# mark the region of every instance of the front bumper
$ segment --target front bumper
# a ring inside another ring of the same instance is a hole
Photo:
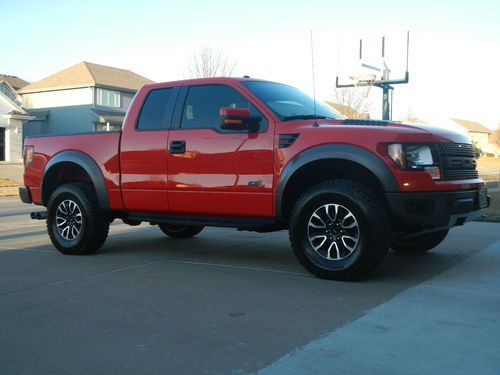
[[[28,187],[26,187],[22,186],[24,187],[19,187],[19,195],[22,202],[25,203],[29,204],[33,203],[30,191]]]
[[[446,228],[450,228],[478,218],[483,215],[483,209],[488,207],[490,203],[490,199],[485,188],[480,189],[465,191],[432,192],[418,193],[405,192],[399,193],[388,193],[387,196],[389,204],[393,217],[410,224],[416,224],[433,227]]]

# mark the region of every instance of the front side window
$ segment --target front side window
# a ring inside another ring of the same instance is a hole
[[[241,82],[267,106],[283,121],[299,119],[309,119],[320,118],[339,119],[340,117],[325,106],[318,102],[315,104],[313,99],[296,88],[282,84],[262,81]]]
[[[121,107],[120,106],[120,92],[118,91],[103,89],[98,88],[97,91],[97,104],[103,106],[117,108]]]
[[[186,99],[182,115],[181,128],[211,128],[218,129],[220,121],[220,108],[247,108],[252,116],[257,116],[261,118],[261,131],[265,130],[266,121],[261,112],[240,93],[231,87],[222,85],[205,85],[201,86],[190,86]]]

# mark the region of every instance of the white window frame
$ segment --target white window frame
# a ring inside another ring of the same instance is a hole
[[[97,105],[108,107],[116,108],[120,108],[121,106],[121,95],[120,91],[112,90],[97,88],[96,99],[97,97]],[[104,103],[103,97],[104,99],[104,94],[108,95],[108,102],[110,102],[106,104],[102,104]],[[111,103],[111,99],[114,97],[113,103]]]

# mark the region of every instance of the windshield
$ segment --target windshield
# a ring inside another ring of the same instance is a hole
[[[283,121],[299,119],[319,119],[323,118],[334,119],[339,119],[339,116],[320,103],[316,101],[316,111],[314,107],[314,100],[296,88],[282,84],[270,82],[251,81],[249,82],[240,82],[245,86],[266,105]]]

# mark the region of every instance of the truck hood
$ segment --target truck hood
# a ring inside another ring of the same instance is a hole
[[[332,130],[341,128],[350,133],[375,134],[381,137],[384,133],[388,140],[402,142],[422,142],[420,141],[445,143],[449,142],[458,143],[470,143],[470,140],[466,133],[458,130],[434,125],[412,124],[397,122],[390,122],[375,120],[326,120],[322,119],[315,122],[310,120],[304,121],[296,124],[302,129],[311,128],[306,131],[313,131],[321,129],[325,130],[328,129]],[[283,123],[284,127],[288,127],[292,123]]]
[[[451,129],[440,126],[434,125],[415,124],[395,123],[389,123],[387,127],[395,129],[401,128],[410,129],[414,129],[419,131],[423,131],[427,133],[435,136],[441,140],[439,141],[446,141],[460,143],[470,143],[470,139],[465,131],[462,132],[455,129]]]

